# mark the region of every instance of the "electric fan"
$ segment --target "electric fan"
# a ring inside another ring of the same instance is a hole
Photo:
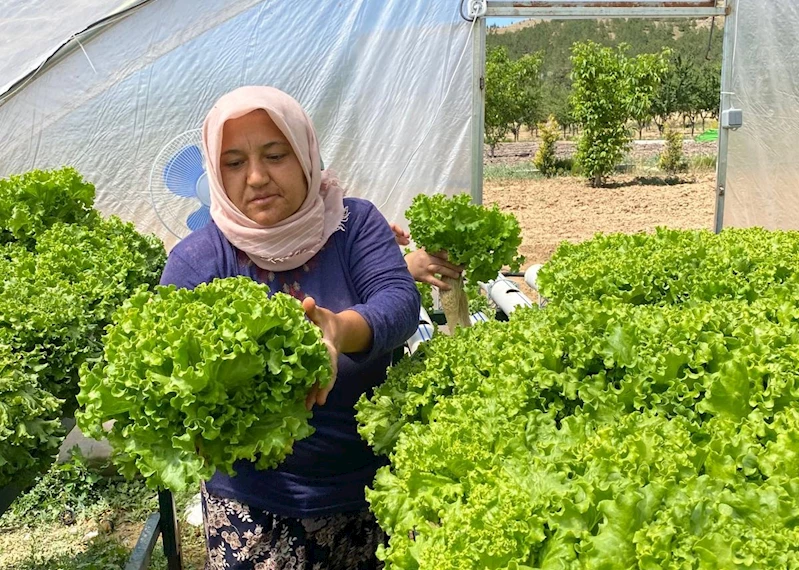
[[[170,140],[159,152],[152,166],[149,183],[151,202],[157,216],[166,229],[179,238],[184,238],[190,233],[204,227],[210,220],[210,191],[200,148],[201,142],[201,129],[195,129],[184,132]]]

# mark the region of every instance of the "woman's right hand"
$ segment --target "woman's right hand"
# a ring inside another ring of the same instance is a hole
[[[416,281],[428,283],[437,287],[441,290],[446,291],[450,290],[450,286],[437,277],[437,275],[454,279],[458,279],[461,275],[464,267],[453,264],[448,261],[446,252],[439,252],[432,255],[423,249],[418,249],[404,256],[406,263],[411,274]]]

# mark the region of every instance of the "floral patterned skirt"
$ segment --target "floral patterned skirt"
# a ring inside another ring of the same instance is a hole
[[[237,501],[209,494],[203,484],[202,489],[202,505],[207,548],[206,570],[377,570],[383,568],[383,563],[378,561],[375,555],[378,545],[385,542],[386,537],[369,510],[332,515],[326,517],[301,519],[282,517],[250,507]]]

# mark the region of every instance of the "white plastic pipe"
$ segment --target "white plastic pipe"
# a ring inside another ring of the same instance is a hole
[[[414,353],[420,344],[431,339],[435,330],[429,315],[423,307],[420,310],[419,323],[417,330],[406,342],[406,344],[411,354]]]
[[[506,315],[510,315],[518,306],[529,307],[534,305],[527,296],[521,293],[514,282],[506,278],[500,274],[497,279],[484,284],[483,287],[486,291],[489,297]]]
[[[485,322],[489,320],[489,318],[482,312],[478,312],[470,315],[470,321],[473,325],[479,322]]]
[[[528,286],[529,286],[536,291],[538,291],[537,281],[537,277],[540,270],[543,266],[542,264],[536,264],[531,266],[526,270],[524,275],[524,279]]]

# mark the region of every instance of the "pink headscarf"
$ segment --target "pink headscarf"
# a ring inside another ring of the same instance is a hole
[[[320,154],[316,135],[312,122],[297,101],[278,89],[262,86],[249,86],[239,88],[221,97],[208,114],[203,125],[202,138],[204,155],[206,160],[211,199],[211,216],[225,237],[236,247],[246,253],[255,264],[264,269],[275,271],[285,271],[300,267],[315,255],[335,231],[342,229],[347,217],[342,197],[344,192],[334,175],[321,171]],[[223,187],[220,166],[223,127],[226,121],[237,118],[259,109],[265,110],[289,142],[301,165],[306,178],[308,190],[305,200],[297,212],[273,226],[265,227],[245,216],[230,200]]]

